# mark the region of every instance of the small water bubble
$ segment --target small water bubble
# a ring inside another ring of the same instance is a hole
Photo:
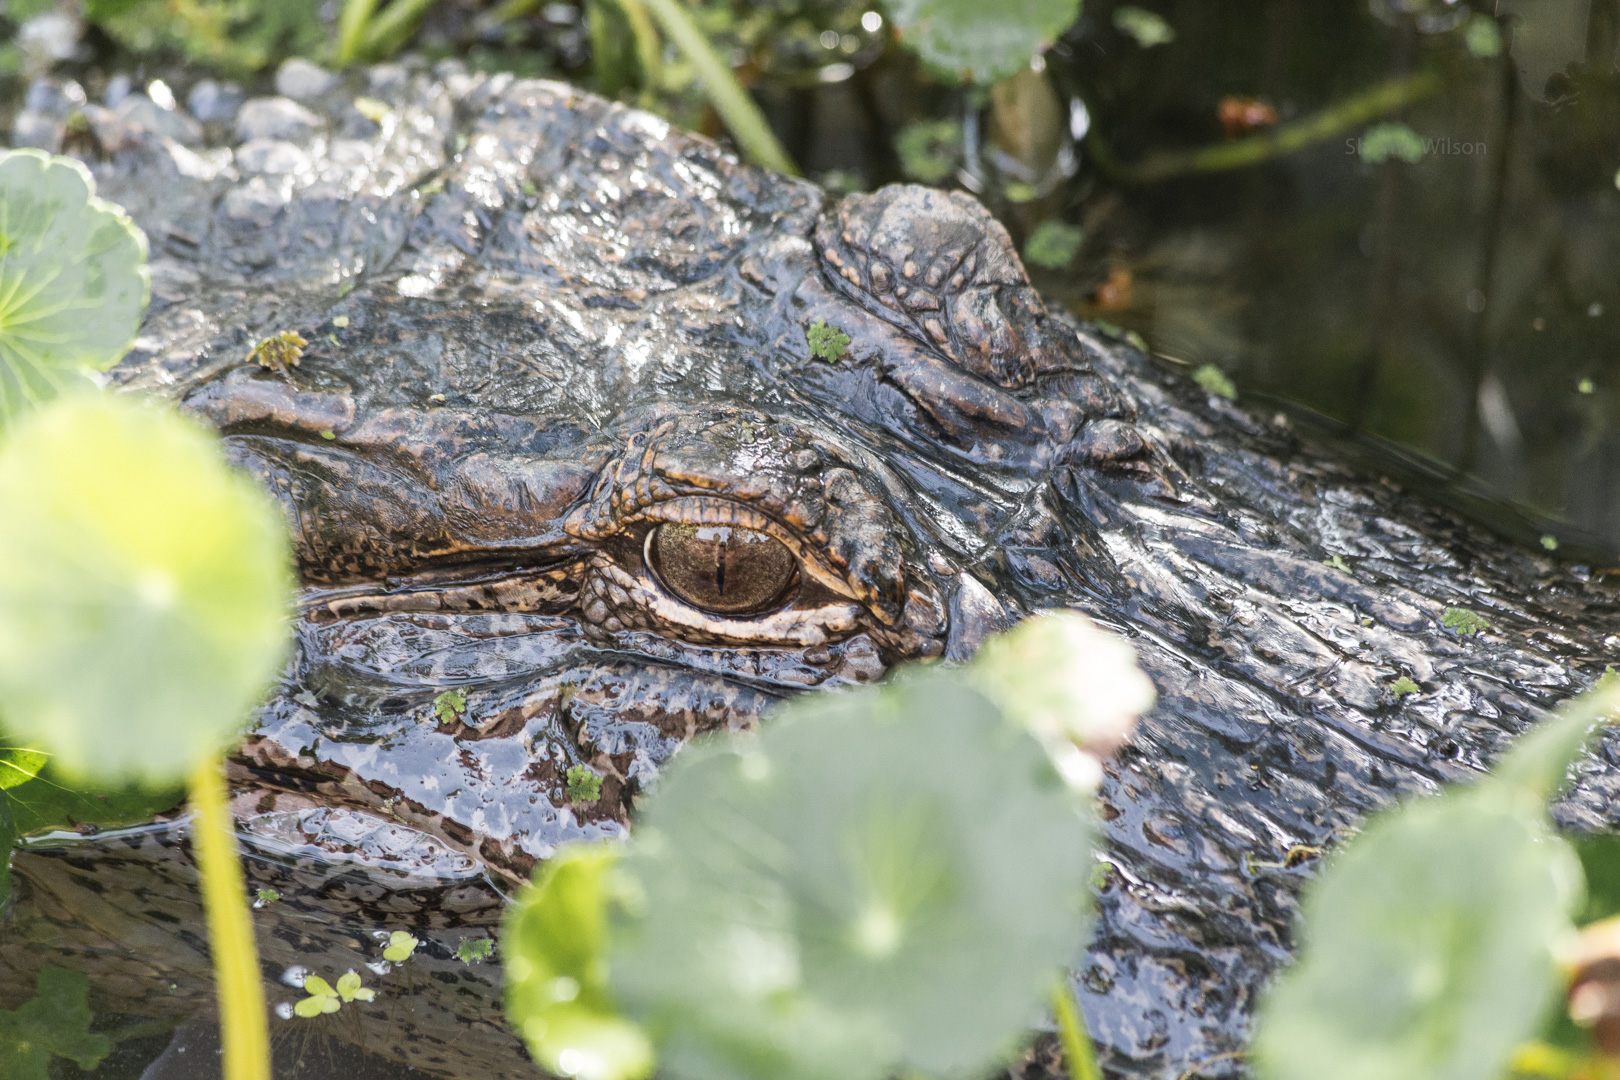
[[[385,960],[373,962],[365,964],[365,967],[379,977],[388,975],[393,969],[393,964]]]
[[[861,26],[869,33],[877,33],[883,25],[883,17],[878,11],[866,11],[861,18]],[[1620,187],[1620,174],[1617,174],[1617,187]]]
[[[1466,305],[1469,311],[1476,314],[1484,313],[1486,306],[1486,297],[1482,291],[1476,288],[1469,291],[1466,300]]]
[[[1587,309],[1587,315],[1592,318],[1602,317],[1603,312],[1603,305],[1599,302],[1592,302]]]
[[[310,969],[302,965],[292,965],[285,969],[281,976],[281,981],[285,984],[297,988],[302,989],[310,973]]]
[[[293,1018],[294,1014],[294,1008],[291,1002],[284,1001],[277,1004],[274,1009],[276,1015],[283,1020],[289,1020]]]
[[[837,48],[840,43],[840,36],[836,31],[830,30],[825,30],[820,35],[819,41],[823,48],[830,49]]]

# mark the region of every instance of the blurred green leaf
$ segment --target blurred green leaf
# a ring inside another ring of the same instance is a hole
[[[114,1045],[107,1035],[90,1033],[88,1029],[92,1016],[88,1006],[88,979],[81,972],[49,967],[36,977],[36,995],[15,1011],[0,1010],[0,1074],[8,1080],[50,1080],[49,1062],[52,1055],[66,1058],[86,1070],[93,1070],[112,1050]]]
[[[506,959],[507,1015],[524,1038],[534,1058],[553,1074],[591,1080],[637,1080],[653,1072],[652,1050],[645,1032],[618,1013],[607,986],[608,906],[614,894],[619,849],[603,844],[566,847],[539,869],[508,911],[500,945]]]
[[[1160,15],[1146,9],[1130,5],[1125,5],[1115,9],[1112,22],[1116,29],[1132,38],[1143,48],[1150,48],[1174,42],[1175,31]]]
[[[5,904],[10,894],[9,854],[18,839],[57,830],[75,830],[87,827],[110,828],[142,823],[180,803],[185,796],[181,788],[152,791],[133,788],[93,791],[65,781],[40,752],[9,747],[0,742],[0,779],[9,773],[12,784],[0,783],[0,908]],[[32,777],[23,775],[33,769]]]
[[[1231,378],[1219,367],[1211,363],[1205,363],[1193,372],[1193,380],[1209,393],[1230,400],[1235,400],[1237,396],[1237,389]]]
[[[1620,716],[1620,676],[1611,673],[1603,675],[1591,690],[1563,704],[1548,717],[1529,730],[1495,765],[1488,783],[1509,786],[1538,805],[1551,797],[1564,782],[1570,766],[1580,757],[1597,726]]]
[[[86,370],[106,370],[124,355],[137,333],[149,296],[145,237],[121,209],[94,196],[94,184],[87,169],[77,161],[26,149],[0,152],[0,426],[25,405],[54,397],[64,385],[83,381]]]
[[[1367,131],[1360,141],[1359,153],[1364,161],[1374,164],[1383,163],[1393,158],[1411,164],[1420,162],[1426,153],[1422,138],[1407,125],[1396,122],[1379,123]]]
[[[1084,238],[1083,230],[1079,227],[1056,219],[1050,219],[1040,223],[1025,242],[1024,257],[1027,262],[1047,269],[1062,269],[1070,264],[1079,250]]]
[[[796,700],[771,719],[757,735],[729,738],[685,750],[650,797],[623,866],[645,903],[615,924],[611,983],[625,1009],[655,1034],[662,1074],[678,1080],[790,1080],[809,1077],[870,1080],[893,1075],[972,1076],[1003,1060],[1042,1013],[1053,978],[1083,941],[1090,830],[1079,801],[1064,788],[1037,740],[1004,719],[983,696],[952,679],[925,678],[889,687]]]
[[[953,119],[917,121],[907,125],[896,136],[895,145],[902,169],[908,178],[926,184],[940,184],[955,172],[961,157],[962,132],[960,124]]]
[[[1492,58],[1500,55],[1503,44],[1501,29],[1496,19],[1483,13],[1476,13],[1467,23],[1465,31],[1465,43],[1470,53],[1478,58]]]
[[[888,0],[887,7],[902,42],[918,54],[928,66],[958,79],[988,85],[1013,76],[1077,19],[1082,0],[1002,0],[993,4],[977,0]]]
[[[60,399],[15,426],[0,453],[0,654],[0,720],[17,740],[53,755],[53,764],[69,776],[159,784],[178,780],[231,743],[285,656],[292,582],[285,520],[266,494],[227,465],[215,436],[179,414],[119,396],[77,395]]]
[[[1603,834],[1578,838],[1574,842],[1574,847],[1580,860],[1586,885],[1585,904],[1576,920],[1580,926],[1620,914],[1620,835]]]
[[[1569,916],[1580,895],[1580,868],[1569,846],[1547,829],[1544,813],[1500,785],[1417,801],[1378,817],[1340,853],[1305,896],[1302,917],[1306,943],[1295,965],[1284,971],[1262,1005],[1253,1051],[1262,1076],[1275,1080],[1386,1080],[1392,1076],[1439,1080],[1489,1080],[1500,1075],[1516,1047],[1534,1034],[1557,988],[1553,949],[1570,928]]]

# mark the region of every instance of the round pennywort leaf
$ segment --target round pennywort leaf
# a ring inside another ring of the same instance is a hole
[[[214,436],[169,409],[98,394],[73,394],[58,399],[14,427],[0,449],[0,713],[0,723],[22,744],[49,753],[64,773],[106,781],[169,782],[183,777],[231,743],[285,656],[292,582],[285,522],[270,497],[228,466]]]
[[[977,0],[889,0],[888,9],[903,42],[919,54],[929,66],[962,80],[988,85],[1009,78],[1023,68],[1078,17],[1081,0],[1000,0],[994,4]]]
[[[136,336],[149,296],[146,238],[121,209],[94,196],[94,183],[87,169],[77,161],[26,149],[0,152],[0,424],[27,403],[48,399],[87,370],[106,370],[122,357]]]
[[[642,1029],[618,1014],[607,986],[608,914],[620,855],[617,849],[605,844],[567,847],[539,870],[508,911],[501,944],[506,963],[506,999],[508,1018],[523,1036],[535,1060],[553,1074],[587,1080],[640,1080],[653,1071],[652,1049]]]
[[[1387,1080],[1392,1077],[1467,1080],[1503,1075],[1514,1048],[1533,1035],[1556,988],[1554,949],[1569,931],[1571,906],[1579,899],[1580,868],[1566,842],[1549,833],[1536,808],[1500,787],[1489,791],[1424,800],[1375,820],[1324,873],[1306,898],[1303,911],[1306,944],[1296,965],[1284,972],[1262,1006],[1254,1052],[1262,1076],[1274,1080]]]
[[[611,982],[624,1008],[657,1038],[661,1073],[677,1080],[873,1080],[892,1075],[965,1076],[987,1074],[1040,1016],[1055,975],[1082,944],[1089,831],[1078,800],[1064,787],[1039,744],[972,690],[948,679],[923,678],[880,690],[833,694],[793,703],[760,732],[683,752],[649,799],[623,868],[645,899],[640,913],[615,930]]]

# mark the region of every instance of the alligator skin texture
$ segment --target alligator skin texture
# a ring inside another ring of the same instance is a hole
[[[232,456],[286,507],[304,584],[296,655],[231,769],[252,881],[284,896],[257,914],[272,1002],[298,996],[275,979],[295,962],[329,975],[378,958],[373,930],[412,927],[424,940],[406,997],[393,971],[374,1004],[344,1006],[368,1051],[436,1076],[532,1076],[500,1013],[499,967],[453,960],[454,944],[498,925],[501,893],[567,840],[622,834],[638,794],[685,739],[752,723],[786,694],[873,681],[913,657],[967,658],[985,636],[1038,609],[1075,607],[1133,641],[1160,701],[1108,767],[1101,798],[1107,841],[1095,933],[1072,978],[1110,1076],[1165,1077],[1244,1046],[1257,993],[1290,955],[1299,890],[1328,848],[1393,799],[1477,774],[1549,706],[1590,684],[1620,644],[1614,591],[1601,577],[1519,550],[1312,446],[1284,422],[1207,395],[1165,365],[1045,307],[999,225],[969,196],[899,186],[835,201],[812,185],[767,174],[656,118],[553,83],[389,66],[356,73],[318,102],[251,102],[233,127],[98,126],[74,148],[151,239],[154,302],[138,342],[111,381],[168,397],[221,431]],[[18,900],[0,943],[0,1006],[25,997],[40,966],[87,969],[98,1009],[159,1019],[206,1015],[210,992],[182,822],[18,853]],[[768,605],[721,613],[682,594],[651,559],[655,532],[718,525],[744,528],[785,583]],[[1556,810],[1568,828],[1603,829],[1614,817],[1616,741],[1606,739]],[[256,341],[286,329],[310,341],[300,364],[283,375],[244,360]],[[564,776],[581,763],[605,777],[599,801],[570,803]],[[1440,624],[1449,605],[1478,610],[1491,629],[1463,638]],[[443,722],[432,702],[448,686],[466,692],[466,715]],[[813,355],[808,330],[823,322],[849,341]],[[389,104],[380,121],[354,109],[360,94]],[[1422,688],[1402,701],[1388,687],[1404,675]],[[1020,1074],[1054,1067],[1045,1043]]]

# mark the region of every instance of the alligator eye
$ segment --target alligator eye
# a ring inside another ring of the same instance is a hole
[[[665,587],[688,604],[721,614],[749,613],[766,607],[785,593],[797,576],[797,559],[785,545],[765,533],[737,526],[663,523],[648,533],[645,556]]]

